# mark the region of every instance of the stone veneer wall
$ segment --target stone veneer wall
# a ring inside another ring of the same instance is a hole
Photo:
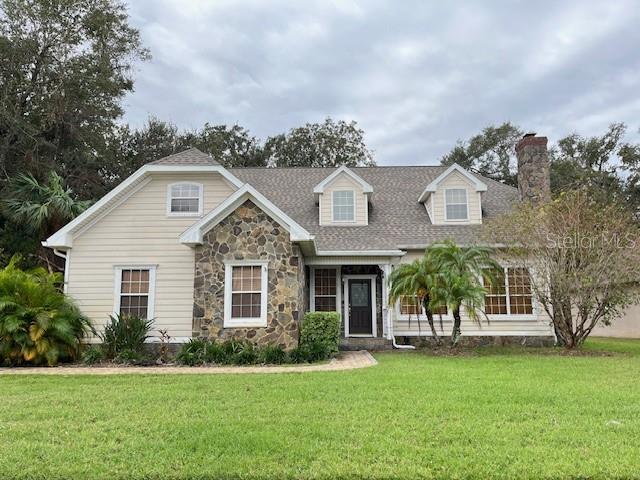
[[[238,339],[247,340],[256,345],[276,344],[288,349],[297,346],[299,333],[299,322],[304,306],[305,269],[302,255],[297,246],[292,244],[288,232],[252,202],[247,201],[205,235],[203,244],[195,249],[195,266],[193,336],[215,339]],[[249,328],[223,328],[224,304],[225,260],[250,260],[268,260],[267,327]]]

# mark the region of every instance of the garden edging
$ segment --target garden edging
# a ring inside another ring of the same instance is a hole
[[[370,367],[378,363],[367,350],[360,351],[342,352],[328,363],[285,366],[281,365],[261,366],[204,366],[200,367],[172,366],[154,366],[148,367],[130,366],[97,367],[75,366],[37,367],[0,368],[0,375],[100,375],[123,374],[237,374],[260,373],[298,373],[320,371],[334,371],[349,370]]]

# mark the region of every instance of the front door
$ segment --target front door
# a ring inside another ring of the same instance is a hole
[[[349,335],[372,335],[372,309],[371,286],[371,279],[348,279],[349,297]]]

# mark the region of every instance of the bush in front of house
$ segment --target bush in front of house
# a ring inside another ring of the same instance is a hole
[[[82,354],[82,362],[87,365],[94,365],[101,362],[105,359],[104,349],[99,345],[91,345],[84,350]]]
[[[143,359],[145,354],[145,342],[150,337],[149,333],[153,325],[153,320],[136,316],[118,315],[112,315],[103,332],[100,336],[106,358],[118,361],[122,363],[129,363],[132,361],[139,361]]]
[[[23,272],[18,266],[19,257],[14,257],[5,268],[0,269],[0,364],[11,365],[31,364],[38,365],[46,364],[51,366],[63,361],[71,361],[79,358],[82,338],[93,330],[89,321],[79,310],[72,301],[61,292],[62,276],[58,273],[50,273],[41,268]]]
[[[340,315],[336,312],[308,312],[304,316],[300,331],[300,347],[307,350],[311,361],[324,360],[332,357],[338,352],[340,333]]]
[[[176,362],[184,365],[193,366],[209,364],[226,365],[244,365],[267,364],[300,363],[308,360],[308,354],[302,359],[291,359],[288,353],[279,345],[269,345],[261,347],[255,347],[252,343],[236,340],[230,340],[219,342],[196,338],[190,340],[181,346],[176,355]]]

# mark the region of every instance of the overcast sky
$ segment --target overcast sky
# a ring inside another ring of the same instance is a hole
[[[150,49],[154,59],[137,67],[135,93],[126,98],[126,121],[139,127],[149,115],[173,122],[182,128],[197,128],[206,123],[240,124],[261,138],[328,117],[357,121],[366,133],[366,141],[379,164],[434,164],[460,139],[468,138],[485,126],[509,120],[527,130],[550,136],[551,142],[574,130],[583,134],[601,134],[612,121],[624,121],[629,125],[629,140],[640,140],[640,11],[639,1],[525,1],[483,2],[491,7],[466,2],[420,1],[292,1],[130,0],[131,22],[140,30],[144,44]]]

